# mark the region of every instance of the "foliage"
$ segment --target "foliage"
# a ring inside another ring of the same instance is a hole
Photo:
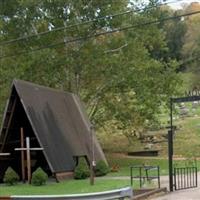
[[[85,179],[89,177],[90,175],[89,169],[87,164],[85,160],[82,159],[79,163],[77,167],[75,169],[74,174],[74,178],[77,179]]]
[[[8,184],[9,185],[13,185],[17,184],[17,183],[19,180],[19,175],[10,167],[8,167],[8,169],[6,171],[3,179],[4,183]]]
[[[196,88],[200,88],[199,79],[200,72],[199,67],[199,63],[200,43],[200,32],[198,28],[200,25],[200,14],[190,16],[186,18],[185,22],[187,26],[187,31],[184,37],[184,44],[182,50],[182,58],[183,56],[182,64],[187,71],[188,72],[194,73],[194,77],[190,79],[190,88],[188,89],[192,90]],[[194,2],[184,8],[184,11],[188,13],[189,12],[194,12],[199,11],[200,7],[200,4]]]
[[[95,175],[98,176],[103,176],[109,173],[110,172],[110,168],[108,166],[105,162],[106,161],[101,160],[97,162],[95,168]]]
[[[161,104],[167,104],[169,97],[175,95],[180,83],[178,74],[176,72],[178,64],[175,60],[165,58],[168,48],[164,29],[156,24],[136,28],[97,37],[89,37],[100,32],[103,32],[127,26],[133,26],[138,23],[144,23],[152,20],[159,19],[160,15],[154,14],[157,12],[134,12],[116,17],[103,19],[101,20],[96,18],[135,9],[134,3],[138,1],[130,1],[134,4],[131,8],[128,0],[112,1],[108,1],[104,0],[100,1],[94,0],[90,2],[78,0],[78,1],[67,0],[55,1],[25,1],[17,0],[13,3],[8,3],[4,2],[0,8],[0,22],[3,32],[0,37],[0,41],[10,40],[16,38],[34,34],[39,36],[28,39],[2,46],[2,56],[11,55],[21,52],[39,49],[52,44],[61,43],[53,48],[46,48],[27,54],[23,53],[15,57],[10,57],[1,59],[0,74],[0,89],[2,93],[0,100],[0,111],[2,113],[12,80],[15,78],[23,79],[59,89],[73,92],[79,95],[85,103],[90,119],[94,121],[97,129],[110,123],[116,123],[116,129],[121,130],[127,137],[134,132],[142,132],[147,122],[153,122],[157,120],[155,116],[159,113]],[[83,25],[72,26],[61,31],[56,31],[40,36],[39,33],[64,26],[69,26],[77,23],[81,23],[90,20],[94,20],[94,22]],[[84,37],[89,38],[71,43],[67,43],[68,40],[79,38]],[[157,0],[150,3],[156,4]]]
[[[32,175],[31,184],[37,186],[45,185],[48,179],[48,175],[40,168],[38,168],[37,170],[36,168],[36,172],[35,170]]]

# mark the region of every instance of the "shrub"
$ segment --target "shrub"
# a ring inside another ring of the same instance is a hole
[[[80,163],[78,165],[75,169],[74,174],[74,178],[77,179],[85,179],[89,177],[90,175],[89,169],[87,163],[86,164],[85,160],[80,160]]]
[[[36,186],[40,186],[46,184],[48,177],[48,175],[40,168],[38,168],[32,175],[31,184]]]
[[[13,185],[17,184],[17,183],[19,180],[19,175],[10,167],[8,167],[8,169],[6,171],[3,179],[4,183],[8,184],[9,185]]]
[[[101,160],[97,162],[95,169],[95,175],[98,176],[103,176],[107,174],[110,170],[107,164],[102,160]]]

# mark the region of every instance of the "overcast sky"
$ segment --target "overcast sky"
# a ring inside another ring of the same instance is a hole
[[[189,4],[193,2],[197,2],[200,3],[200,0],[159,0],[159,3],[164,4],[162,3],[166,3],[170,2],[169,3],[168,5],[175,9],[179,9],[183,6],[180,5],[185,4]],[[138,1],[138,3],[141,2],[146,3],[150,0],[142,0]],[[170,3],[171,2],[173,3]]]
[[[200,0],[184,0],[180,1],[182,0],[177,0],[177,3],[169,4],[170,5],[174,8],[177,9],[181,8],[181,4],[186,4],[184,3],[189,4],[193,2],[199,2],[200,4]],[[171,2],[169,1],[173,2],[171,0],[167,0],[166,2]]]

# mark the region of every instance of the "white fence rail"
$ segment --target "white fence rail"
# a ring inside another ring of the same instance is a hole
[[[127,187],[125,188],[117,189],[115,190],[102,192],[94,193],[79,194],[67,195],[37,195],[19,196],[11,196],[11,199],[16,200],[48,200],[46,199],[53,200],[109,200],[118,199],[122,200],[126,198],[132,199],[133,195],[133,191],[131,187]]]

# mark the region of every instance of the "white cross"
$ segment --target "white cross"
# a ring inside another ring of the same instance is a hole
[[[27,163],[28,180],[29,185],[31,182],[31,156],[30,151],[34,151],[43,150],[43,148],[30,148],[30,138],[28,137],[26,137],[26,148],[15,148],[16,151],[26,151]]]
[[[11,154],[9,153],[0,153],[0,156],[9,156]]]

